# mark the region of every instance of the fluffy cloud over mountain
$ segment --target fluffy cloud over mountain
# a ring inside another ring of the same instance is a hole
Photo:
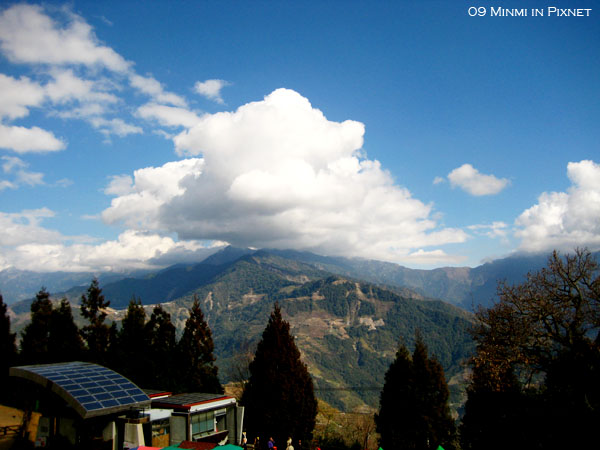
[[[585,160],[578,162],[569,162],[567,168],[567,174],[572,184],[566,192],[544,192],[539,196],[537,204],[526,210],[517,218],[516,223],[518,230],[515,235],[521,239],[520,249],[528,251],[544,251],[552,249],[571,250],[575,247],[589,246],[594,249],[600,248],[600,165],[590,160]]]
[[[415,199],[407,189],[397,185],[379,163],[361,156],[364,125],[354,121],[334,122],[327,120],[321,111],[312,107],[308,100],[292,90],[278,89],[262,100],[244,105],[234,111],[202,116],[198,123],[174,138],[177,153],[187,156],[203,156],[170,163],[160,168],[147,168],[135,172],[131,191],[117,196],[103,213],[103,219],[110,223],[123,223],[130,227],[176,232],[181,239],[216,239],[242,246],[300,248],[333,254],[356,255],[397,261],[421,248],[465,241],[467,235],[461,230],[439,227],[431,216],[432,206]]]
[[[27,210],[16,213],[0,213],[0,227],[4,230],[0,237],[0,270],[10,267],[41,272],[54,271],[113,271],[117,270],[159,268],[176,262],[197,261],[214,252],[216,248],[225,244],[218,241],[210,244],[194,241],[178,242],[171,237],[142,231],[127,230],[121,233],[116,240],[108,240],[101,242],[86,236],[65,236],[58,232],[44,227],[43,220],[54,217],[55,213],[46,208],[36,210]]]

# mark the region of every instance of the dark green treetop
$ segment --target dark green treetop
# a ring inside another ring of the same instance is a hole
[[[386,373],[384,386],[380,396],[380,411],[375,417],[377,430],[380,435],[380,447],[385,448],[402,448],[420,450],[437,449],[440,444],[446,449],[455,449],[455,426],[450,414],[448,403],[449,394],[443,369],[437,360],[428,356],[428,349],[417,331],[415,347],[412,357],[405,346],[401,345],[396,353],[396,357]]]
[[[147,378],[152,375],[146,365],[148,358],[148,340],[146,334],[146,314],[143,306],[141,300],[134,297],[130,302],[127,310],[122,321],[122,325],[121,329],[118,333],[117,340],[118,344],[112,353],[116,351],[117,367],[122,374],[137,383],[143,386],[147,385]]]
[[[15,362],[16,356],[16,333],[11,333],[10,322],[10,318],[7,312],[7,305],[4,303],[2,295],[0,293],[0,355],[3,355],[0,359],[0,381],[7,375],[7,370]]]
[[[88,320],[89,324],[83,327],[82,334],[87,344],[88,350],[88,358],[93,362],[105,364],[110,340],[110,328],[105,322],[107,315],[105,309],[110,305],[110,301],[105,300],[102,290],[99,286],[98,280],[94,278],[89,287],[86,294],[82,295],[81,300],[81,315]]]
[[[53,309],[52,314],[49,331],[49,339],[48,348],[49,358],[52,362],[75,361],[82,359],[84,356],[84,343],[79,329],[75,323],[70,304],[66,298],[63,298],[58,305]]]
[[[41,364],[51,362],[49,351],[49,347],[51,323],[53,316],[53,307],[50,298],[50,293],[42,286],[31,306],[31,321],[22,332],[21,345],[21,359],[26,364]]]
[[[190,309],[190,316],[186,321],[183,333],[178,345],[179,370],[187,375],[181,380],[183,384],[179,390],[189,392],[224,393],[218,378],[218,370],[213,353],[214,345],[210,328],[204,318],[197,296],[194,296],[194,302]]]
[[[176,338],[176,329],[171,320],[171,315],[160,305],[156,305],[149,320],[146,324],[144,333],[147,338],[147,363],[149,371],[153,374],[152,380],[147,380],[148,387],[173,391],[177,390],[175,362],[175,356],[177,343]]]

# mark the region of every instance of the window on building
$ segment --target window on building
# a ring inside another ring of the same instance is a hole
[[[227,418],[226,414],[218,414],[217,412],[216,417],[216,430],[219,432],[228,430],[227,429],[227,422],[226,418]]]
[[[192,433],[192,437],[196,438],[210,434],[214,432],[215,424],[214,415],[214,411],[199,413],[191,416]]]
[[[156,420],[152,422],[152,437],[154,438],[160,436],[166,435],[170,433],[170,422],[169,417],[165,419]]]

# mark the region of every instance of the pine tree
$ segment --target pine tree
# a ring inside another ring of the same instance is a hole
[[[245,386],[241,401],[246,408],[245,423],[250,436],[260,436],[262,443],[273,437],[277,445],[282,449],[288,437],[305,442],[311,442],[317,410],[317,403],[314,393],[313,383],[306,366],[301,360],[300,353],[290,332],[289,323],[282,319],[280,307],[276,304],[256,350],[254,358],[249,367],[250,377]]]
[[[411,448],[405,442],[412,443],[415,439],[412,428],[408,426],[400,428],[399,424],[411,424],[413,417],[411,409],[399,406],[404,405],[411,405],[415,403],[415,395],[411,388],[413,380],[411,355],[405,345],[400,345],[396,353],[395,359],[390,366],[385,376],[384,386],[380,396],[380,406],[379,413],[375,415],[376,428],[381,437],[379,443],[382,448]]]
[[[0,355],[3,355],[0,359],[0,383],[4,384],[5,377],[8,377],[8,370],[16,361],[16,343],[15,345],[16,333],[11,333],[10,318],[7,312],[7,305],[4,303],[2,295],[0,293]]]
[[[146,314],[140,299],[131,298],[129,305],[122,322],[122,326],[117,339],[118,343],[117,351],[118,371],[138,384],[145,385],[149,372],[146,366],[148,356],[147,351],[148,342],[145,325],[146,319]]]
[[[176,341],[176,329],[171,320],[170,314],[165,311],[161,305],[157,305],[153,311],[149,321],[145,324],[145,334],[148,340],[147,345],[147,361],[149,372],[153,374],[152,380],[147,380],[148,387],[174,391],[177,390],[176,377],[173,371],[175,361]]]
[[[429,357],[427,348],[418,332],[412,358],[404,344],[399,347],[394,361],[386,373],[384,386],[380,398],[380,410],[376,417],[377,430],[380,435],[380,444],[382,448],[402,448],[420,450],[437,449],[440,444],[447,450],[455,447],[455,429],[448,405],[449,394],[442,367],[437,360]]]
[[[43,286],[36,295],[36,299],[32,303],[30,308],[31,312],[31,321],[22,332],[21,345],[21,357],[24,363],[29,364],[42,364],[52,362],[49,352],[50,332],[53,315],[53,309],[50,295]]]
[[[67,299],[63,298],[58,306],[52,310],[52,314],[49,329],[49,333],[48,352],[50,361],[55,362],[74,361],[82,359],[84,355],[84,346],[80,331],[74,321],[71,306]]]
[[[455,425],[450,413],[448,402],[449,398],[449,393],[442,365],[434,358],[428,356],[428,350],[419,332],[417,333],[415,347],[412,357],[414,378],[417,396],[416,401],[418,427],[423,448],[430,448],[437,449],[440,444],[447,450],[455,447]]]
[[[194,301],[190,311],[190,317],[187,319],[182,337],[178,344],[178,355],[182,372],[188,374],[183,381],[182,390],[190,392],[219,393],[223,393],[223,389],[218,378],[218,367],[214,364],[215,358],[213,354],[214,348],[214,344],[212,338],[212,333],[205,320],[197,296],[194,296]]]
[[[94,277],[87,291],[87,295],[82,295],[81,300],[81,315],[90,322],[82,330],[82,334],[87,344],[88,352],[88,359],[99,364],[105,364],[107,359],[107,353],[110,341],[110,328],[105,322],[107,315],[105,309],[110,305],[110,301],[106,301],[99,286],[98,280]]]

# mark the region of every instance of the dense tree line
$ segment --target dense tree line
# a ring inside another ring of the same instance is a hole
[[[106,366],[124,375],[142,387],[161,389],[177,392],[193,392],[222,393],[223,389],[218,378],[218,371],[213,353],[214,347],[211,331],[205,320],[197,297],[195,297],[181,339],[177,340],[176,329],[171,320],[170,314],[160,305],[155,306],[149,320],[140,299],[132,298],[119,329],[115,323],[107,324],[107,312],[110,302],[104,298],[98,282],[95,278],[81,299],[81,315],[88,322],[80,330],[75,323],[69,302],[64,298],[55,306],[45,288],[39,291],[31,305],[31,321],[22,332],[19,353],[15,344],[15,334],[10,332],[10,319],[7,314],[7,309],[0,295],[0,327],[2,351],[2,377],[6,376],[9,367],[18,364],[42,364],[80,360],[92,362]]]

